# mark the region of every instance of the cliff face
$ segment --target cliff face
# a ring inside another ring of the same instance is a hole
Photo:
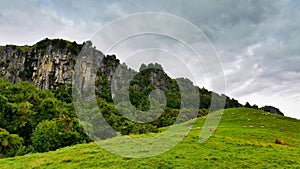
[[[61,84],[70,84],[72,81],[72,76],[74,71],[74,67],[76,56],[67,49],[68,48],[62,49],[56,48],[49,44],[44,49],[40,49],[33,47],[23,52],[19,47],[10,45],[4,46],[0,52],[0,76],[8,79],[12,82],[15,83],[26,80],[32,82],[39,88],[44,89],[48,89],[53,88]]]
[[[45,39],[32,46],[21,46],[7,45],[3,47],[0,47],[0,77],[8,79],[13,83],[17,83],[21,81],[29,81],[35,84],[39,89],[51,89],[63,84],[71,84],[75,70],[79,72],[82,85],[81,87],[85,88],[89,85],[93,84],[92,80],[96,75],[96,90],[100,93],[105,93],[103,97],[108,100],[111,100],[110,91],[111,81],[116,67],[120,65],[120,61],[114,55],[110,56],[105,56],[99,51],[95,49],[90,41],[88,41],[81,45],[74,42],[73,43],[60,39],[49,40],[51,39]],[[92,70],[92,64],[95,64],[93,58],[100,58],[102,59],[101,63],[98,63],[99,69],[97,70]],[[75,67],[76,59],[81,51],[81,57],[78,61],[80,62],[75,69]],[[124,74],[128,71],[133,71],[125,66]]]

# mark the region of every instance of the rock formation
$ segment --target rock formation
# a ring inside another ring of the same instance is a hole
[[[35,48],[34,46],[23,52],[19,47],[11,45],[7,45],[0,50],[0,76],[9,79],[11,82],[16,83],[24,80],[33,82],[38,88],[45,89],[50,89],[61,84],[70,84],[72,81],[72,76],[74,71],[74,67],[76,55],[66,48],[62,49],[53,47],[50,43],[46,48],[42,49]]]

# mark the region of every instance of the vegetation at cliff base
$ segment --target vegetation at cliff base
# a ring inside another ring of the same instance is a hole
[[[0,79],[0,127],[3,139],[0,139],[2,146],[2,150],[0,155],[4,157],[9,156],[25,154],[31,152],[42,152],[56,149],[62,147],[91,141],[86,135],[81,127],[74,111],[72,103],[69,103],[59,100],[59,97],[55,97],[55,94],[49,90],[42,90],[38,89],[32,84],[28,82],[21,82],[17,84],[13,84],[4,79]],[[47,137],[51,137],[50,140],[55,142],[47,142]],[[51,123],[51,126],[43,125],[43,124]],[[46,147],[47,143],[51,145],[51,147]],[[41,143],[47,148],[42,148]]]

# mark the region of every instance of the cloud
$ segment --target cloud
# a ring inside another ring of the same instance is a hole
[[[105,12],[105,16],[108,16],[114,18],[118,18],[123,16],[127,14],[121,9],[121,8],[118,4],[114,3],[112,4],[108,4],[106,7]]]

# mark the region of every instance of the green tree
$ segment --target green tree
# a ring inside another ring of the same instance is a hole
[[[54,150],[60,147],[61,139],[61,134],[63,133],[60,133],[57,123],[54,121],[44,121],[40,123],[39,123],[33,133],[32,140],[33,147],[34,147],[36,151],[40,152],[44,152]]]
[[[249,108],[253,107],[247,102],[246,103],[244,107]]]
[[[0,122],[0,127],[4,128],[5,127],[8,125],[9,125],[11,119],[11,115],[13,115],[9,112],[11,112],[11,107],[9,103],[7,98],[1,95],[0,96],[0,118],[1,124]]]
[[[14,156],[17,152],[20,147],[22,147],[22,145],[23,139],[16,134],[11,134],[7,131],[4,129],[0,128],[0,151],[3,156]]]
[[[32,130],[36,127],[37,123],[36,119],[34,117],[36,113],[32,110],[33,105],[30,103],[26,101],[27,102],[17,103],[11,103],[11,113],[13,114],[13,118],[11,119],[10,124],[5,127],[5,128],[10,129],[11,132],[16,133],[20,136],[25,139],[24,141],[26,145],[30,143],[29,141],[31,136]]]
[[[41,118],[43,120],[51,120],[51,119],[59,117],[60,111],[63,104],[55,98],[46,98],[41,101],[41,105],[39,107],[39,118]]]
[[[59,86],[55,89],[53,89],[51,90],[55,97],[56,98],[61,101],[67,103],[71,103],[73,101],[72,90],[72,86],[69,84],[65,84],[67,85],[63,85]]]

